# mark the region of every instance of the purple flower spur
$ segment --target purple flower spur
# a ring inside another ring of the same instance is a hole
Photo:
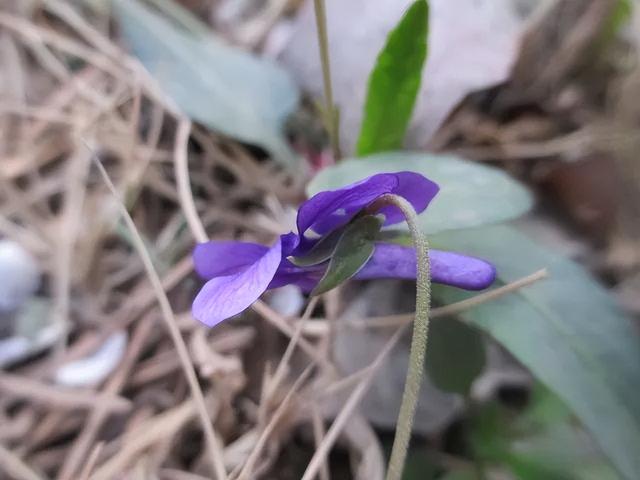
[[[378,174],[340,189],[318,193],[301,205],[297,215],[297,234],[292,232],[281,236],[271,247],[253,243],[233,241],[214,241],[198,244],[193,253],[195,268],[198,274],[207,281],[194,300],[192,311],[195,318],[210,327],[245,310],[267,290],[291,284],[297,285],[307,292],[313,290],[325,273],[332,252],[329,247],[326,257],[316,255],[322,244],[331,246],[331,237],[337,237],[383,195],[392,194],[405,198],[418,213],[424,211],[440,189],[437,184],[418,174],[411,172]],[[456,253],[431,249],[429,253],[432,281],[469,290],[479,290],[487,287],[495,280],[495,267],[486,261]],[[376,242],[372,254],[352,278],[359,279],[396,278],[403,279],[416,279],[416,249],[400,245]],[[402,213],[396,206],[384,206],[374,213],[382,215],[384,227],[404,221]],[[295,261],[312,257],[315,251],[316,261]]]

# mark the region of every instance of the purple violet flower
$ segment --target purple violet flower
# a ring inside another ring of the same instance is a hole
[[[281,236],[271,247],[253,243],[233,241],[212,241],[199,244],[194,248],[193,259],[197,273],[207,281],[194,300],[192,311],[195,318],[210,327],[245,310],[267,290],[290,284],[297,285],[306,291],[311,291],[322,277],[328,262],[306,267],[295,266],[288,258],[303,256],[322,238],[344,226],[382,195],[394,194],[407,199],[418,213],[424,211],[440,189],[436,184],[421,175],[411,172],[378,174],[340,189],[318,193],[300,206],[297,217],[297,234],[292,232]],[[431,249],[429,253],[432,281],[469,290],[479,290],[488,287],[495,280],[495,267],[486,261],[456,253]],[[376,243],[374,254],[353,278],[362,280],[381,278],[416,279],[416,253],[414,248],[394,244]],[[405,218],[396,207],[388,206],[377,212],[385,215],[385,226],[402,222]]]

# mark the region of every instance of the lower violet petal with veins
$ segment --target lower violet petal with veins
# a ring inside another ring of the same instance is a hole
[[[252,305],[267,289],[277,271],[281,261],[282,253],[281,243],[280,239],[253,263],[241,270],[230,275],[216,276],[207,281],[194,300],[192,307],[193,316],[201,322],[209,326],[214,326],[222,321],[243,311]],[[232,256],[230,253],[229,260],[233,261]],[[206,248],[203,243],[199,248]],[[244,247],[247,244],[240,244]],[[197,270],[206,270],[202,268]]]
[[[231,275],[245,269],[256,262],[268,252],[269,247],[259,244],[247,242],[227,241],[213,241],[196,245],[192,255],[195,269],[199,276],[206,279],[210,279],[215,277]]]

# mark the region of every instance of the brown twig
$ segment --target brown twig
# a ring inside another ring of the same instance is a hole
[[[122,202],[118,202],[121,213],[133,237],[136,249],[142,260],[157,297],[167,329],[174,343],[179,356],[193,397],[209,448],[210,456],[218,480],[225,480],[227,476],[223,458],[223,452],[208,414],[202,391],[198,382],[194,367],[189,356],[187,348],[177,326],[170,303],[163,289],[161,280],[157,273],[147,250],[134,222]],[[114,197],[118,199],[118,194],[106,171],[97,157],[94,157],[95,162],[104,180]]]
[[[336,417],[330,428],[320,444],[316,449],[303,475],[301,480],[313,480],[316,476],[324,463],[330,451],[341,432],[361,400],[368,390],[375,375],[382,365],[387,356],[400,338],[407,326],[398,329],[367,369],[366,373],[355,388]]]
[[[0,468],[6,472],[9,477],[13,477],[17,480],[43,480],[44,478],[36,472],[23,461],[3,446],[0,444]]]

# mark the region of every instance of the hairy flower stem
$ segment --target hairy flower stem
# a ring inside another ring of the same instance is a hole
[[[334,104],[331,80],[330,62],[326,18],[326,12],[324,0],[314,0],[314,5],[319,49],[322,69],[324,89],[325,105],[324,119],[329,136],[335,162],[341,160],[339,133],[339,117],[337,108]]]
[[[417,257],[417,276],[416,309],[410,352],[409,362],[391,455],[385,480],[401,480],[412,432],[412,428],[421,385],[424,374],[424,365],[428,334],[431,294],[431,279],[428,252],[429,248],[426,236],[422,233],[417,224],[417,215],[412,205],[402,197],[390,194],[379,197],[372,207],[377,209],[385,205],[393,205],[400,209],[405,217],[416,249]]]

